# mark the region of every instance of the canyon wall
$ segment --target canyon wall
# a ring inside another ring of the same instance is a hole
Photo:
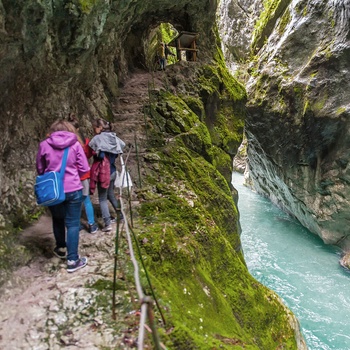
[[[339,246],[345,250],[350,249],[350,239],[347,225],[350,219],[349,203],[350,185],[349,179],[350,171],[348,148],[349,138],[349,126],[350,98],[348,93],[350,72],[349,57],[350,39],[350,1],[325,1],[321,0],[303,1],[276,0],[265,2],[259,18],[250,32],[250,58],[242,57],[245,66],[248,66],[249,77],[247,81],[248,101],[248,112],[245,128],[248,141],[247,153],[250,176],[256,190],[296,218],[312,232],[320,236],[325,243]]]

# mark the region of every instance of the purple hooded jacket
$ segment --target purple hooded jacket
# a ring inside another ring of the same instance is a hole
[[[36,168],[39,175],[49,171],[60,171],[64,149],[69,146],[69,150],[67,160],[64,179],[64,189],[65,193],[73,192],[82,189],[83,187],[81,183],[80,177],[90,171],[90,168],[84,151],[75,134],[67,131],[58,131],[52,133],[49,137],[40,143],[36,161]]]

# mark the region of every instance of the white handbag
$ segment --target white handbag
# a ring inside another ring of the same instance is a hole
[[[118,169],[116,172],[116,176],[114,184],[115,187],[120,188],[125,188],[129,187],[130,188],[133,186],[131,178],[129,172],[127,171],[126,170],[123,158],[121,154],[119,155],[121,162],[122,169],[119,173]]]

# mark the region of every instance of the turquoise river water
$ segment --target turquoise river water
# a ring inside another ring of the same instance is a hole
[[[245,258],[250,273],[260,282],[277,293],[294,313],[299,320],[304,337],[310,350],[350,350],[350,274],[339,265],[340,252],[337,248],[325,245],[320,238],[313,234],[275,206],[267,199],[255,193],[243,185],[243,175],[234,172],[232,182],[239,194],[239,200],[238,205],[242,230],[241,239]]]

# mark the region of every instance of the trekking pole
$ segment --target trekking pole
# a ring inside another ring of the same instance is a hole
[[[150,109],[149,107],[150,116],[153,117],[153,100],[150,87],[150,82],[148,85],[148,95],[149,103]],[[146,130],[147,132],[146,118],[145,119],[145,124]]]
[[[148,143],[148,136],[147,125],[147,121],[145,109],[145,107],[144,105],[143,111],[143,115],[144,119],[145,129],[146,143]],[[150,112],[152,115],[151,111]]]
[[[115,321],[116,317],[115,309],[116,299],[116,285],[117,265],[118,260],[119,240],[119,225],[118,220],[119,222],[119,216],[117,216],[117,224],[115,240],[115,247],[114,264],[113,283],[113,287],[112,306],[112,317]]]
[[[152,306],[152,300],[149,296],[145,296],[142,302],[143,303],[147,303],[148,305],[147,312],[148,320],[149,318],[150,327],[152,331],[152,335],[155,347],[156,350],[160,350],[161,348],[160,341],[154,318],[154,316]]]
[[[154,291],[153,287],[149,278],[148,273],[143,260],[140,248],[138,243],[137,238],[132,228],[131,228],[129,224],[128,226],[133,236],[136,246],[140,259],[142,266],[145,272],[146,278],[148,282],[153,297],[157,306],[159,312],[161,316],[164,326],[166,325],[165,319],[162,312],[156,297]]]
[[[133,215],[131,201],[131,196],[129,184],[129,178],[128,176],[126,177],[127,183],[128,199],[129,208],[130,214],[131,225],[133,228]],[[125,170],[127,175],[127,167],[125,164]]]
[[[139,188],[143,187],[142,186],[141,178],[140,167],[140,162],[138,150],[138,146],[136,136],[136,132],[134,135],[135,144],[135,148],[137,163],[138,174],[139,184]]]

